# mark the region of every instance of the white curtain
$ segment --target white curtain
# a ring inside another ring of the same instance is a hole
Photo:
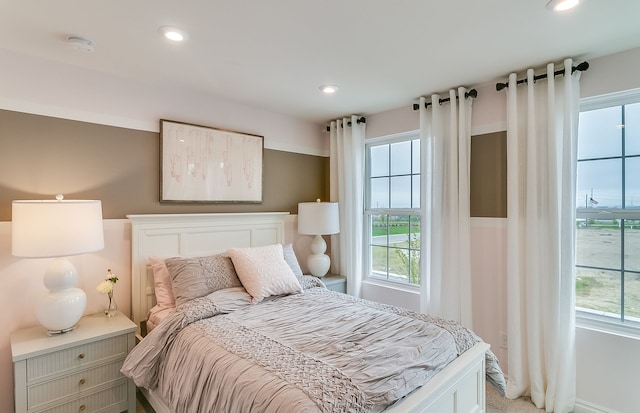
[[[363,248],[364,178],[365,130],[365,122],[359,122],[360,116],[353,116],[347,118],[339,119],[331,122],[330,131],[330,201],[339,203],[340,234],[331,236],[331,258],[332,272],[347,276],[347,293],[357,297],[361,296]]]
[[[527,71],[528,86],[517,87],[515,74],[510,74],[507,101],[507,165],[508,233],[507,251],[508,301],[508,374],[507,397],[514,398],[528,394],[538,408],[545,408],[547,412],[563,413],[572,411],[575,403],[575,312],[574,267],[575,195],[578,116],[579,112],[579,70],[572,75],[572,60],[564,61],[565,76],[554,77],[554,64],[547,65],[547,79],[535,82],[532,68]]]
[[[432,105],[425,109],[426,98],[420,98],[421,166],[421,184],[422,202],[426,207],[422,216],[423,228],[421,263],[421,312],[457,321],[472,329],[470,257],[470,218],[469,203],[470,131],[472,99],[465,98],[466,88],[458,88],[457,93],[460,98],[456,100],[456,90],[449,90],[449,103],[439,104],[440,95],[431,95]]]

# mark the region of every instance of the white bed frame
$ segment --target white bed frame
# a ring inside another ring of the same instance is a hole
[[[131,246],[132,250],[132,316],[139,329],[144,325],[148,311],[155,303],[153,275],[146,263],[149,256],[163,257],[180,256],[186,257],[208,255],[225,251],[232,247],[248,247],[284,243],[285,221],[288,213],[274,212],[268,213],[172,214],[128,215],[132,228]],[[412,393],[400,402],[384,411],[388,413],[421,412],[428,413],[484,413],[486,408],[485,391],[485,354],[489,347],[487,343],[479,343],[456,359],[423,386]],[[139,389],[157,413],[173,413],[158,394],[147,389]]]

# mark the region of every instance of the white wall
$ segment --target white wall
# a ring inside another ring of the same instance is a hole
[[[640,377],[640,340],[595,330],[578,327],[576,333],[577,359],[577,412],[604,412],[635,413],[640,411],[640,393],[637,389]],[[507,358],[507,349],[501,347],[500,335],[507,329],[506,288],[507,283],[506,264],[506,219],[473,218],[471,224],[471,264],[472,269],[474,330],[492,346],[504,369],[508,371]],[[640,88],[640,72],[637,67],[640,60],[640,48],[591,60],[590,67],[581,77],[581,97],[587,97]],[[479,94],[473,103],[472,135],[506,130],[506,98],[504,92],[495,92],[495,83],[476,87]],[[371,138],[418,129],[418,116],[408,107],[367,116],[367,138]],[[363,297],[414,309],[419,308],[416,294],[395,289],[387,291],[378,285],[363,285]],[[424,91],[429,93],[442,91]]]

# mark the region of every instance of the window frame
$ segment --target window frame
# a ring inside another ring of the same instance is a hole
[[[640,337],[640,320],[625,319],[624,304],[624,278],[627,273],[638,274],[638,270],[629,270],[624,267],[624,255],[625,251],[624,238],[624,224],[621,228],[621,264],[619,269],[608,268],[604,269],[610,271],[616,271],[621,274],[620,301],[621,309],[618,314],[608,315],[601,311],[585,309],[575,306],[577,326],[632,337]],[[640,103],[640,88],[626,91],[603,95],[580,99],[580,113],[589,111]],[[621,177],[622,204],[621,208],[592,208],[576,206],[576,219],[631,219],[635,220],[640,219],[640,209],[625,209],[625,175],[624,171]],[[622,153],[614,158],[621,159],[623,172],[626,158],[634,158],[638,155],[631,156],[624,153],[624,144]],[[596,161],[600,158],[577,159],[577,162]],[[576,261],[575,268],[596,268],[585,265],[579,265]],[[625,134],[626,130],[622,130],[623,142],[626,138]]]
[[[410,282],[405,282],[395,281],[388,278],[380,277],[374,275],[372,269],[371,244],[372,230],[371,220],[373,216],[384,215],[406,215],[417,216],[421,219],[423,215],[424,201],[420,187],[418,192],[420,199],[420,208],[370,208],[371,200],[371,169],[370,148],[374,146],[387,145],[402,142],[411,142],[415,140],[420,141],[420,130],[410,131],[367,139],[365,142],[365,174],[364,185],[365,193],[363,217],[363,226],[364,230],[363,245],[363,259],[364,281],[369,283],[381,285],[409,291],[420,291],[420,284],[413,284]],[[422,164],[418,175],[423,179],[424,173],[424,167]],[[424,232],[424,223],[421,221],[421,232]],[[421,154],[419,154],[418,159],[423,163]],[[424,257],[420,250],[420,260]],[[415,175],[412,168],[410,175]],[[420,275],[420,281],[422,282],[422,275]]]

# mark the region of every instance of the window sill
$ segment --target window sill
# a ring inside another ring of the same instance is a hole
[[[367,278],[361,283],[365,284],[380,287],[391,289],[403,292],[416,294],[420,294],[420,286],[405,285],[393,282],[386,281],[373,278]]]
[[[596,315],[592,315],[581,313],[576,313],[576,325],[578,328],[582,328],[607,334],[610,334],[633,339],[640,340],[640,323],[636,323],[630,322],[628,325],[610,321]]]

